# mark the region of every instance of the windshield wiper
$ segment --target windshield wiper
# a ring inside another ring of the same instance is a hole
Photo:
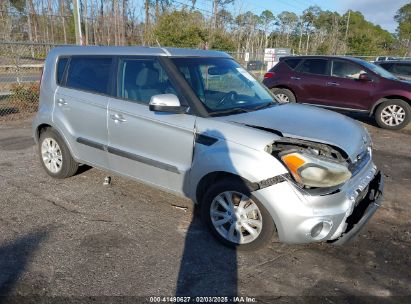
[[[268,102],[268,103],[261,105],[260,105],[251,109],[254,110],[252,111],[259,110],[270,107],[276,104],[273,102]]]
[[[227,114],[242,113],[246,113],[250,111],[250,109],[248,109],[239,107],[237,108],[233,108],[225,110],[219,111],[217,111],[209,112],[210,115],[216,115]]]

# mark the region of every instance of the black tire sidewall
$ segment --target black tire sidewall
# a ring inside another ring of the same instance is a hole
[[[290,90],[282,88],[274,88],[273,87],[272,92],[275,95],[279,94],[283,94],[287,96],[289,98],[289,102],[287,103],[294,103],[296,102],[296,98],[294,94]]]
[[[387,100],[383,102],[378,106],[376,111],[375,112],[375,119],[379,127],[386,129],[393,130],[398,130],[404,128],[409,123],[410,119],[411,112],[410,105],[406,102],[402,100],[398,99],[393,99],[391,100]],[[400,124],[396,126],[390,126],[385,124],[381,119],[381,113],[383,109],[390,105],[396,105],[400,106],[404,109],[405,113],[405,117],[404,121]]]
[[[266,245],[271,240],[275,230],[275,225],[271,216],[267,210],[257,198],[253,196],[247,186],[243,182],[235,180],[222,180],[211,186],[202,198],[200,209],[202,221],[205,223],[211,232],[221,243],[230,248],[235,248],[239,250],[249,251],[256,250]],[[212,223],[210,213],[210,208],[214,198],[225,191],[234,191],[242,193],[251,198],[257,205],[262,216],[263,225],[262,230],[256,240],[246,244],[237,244],[227,240],[219,234]]]
[[[43,132],[42,132],[39,138],[38,148],[38,152],[41,164],[47,174],[55,178],[59,178],[60,179],[68,177],[74,174],[71,172],[74,165],[75,168],[78,165],[72,157],[70,152],[67,146],[64,141],[58,133],[53,129],[50,128]],[[42,158],[41,150],[41,146],[45,138],[51,138],[55,140],[58,144],[60,148],[62,155],[62,160],[63,162],[61,170],[59,172],[55,173],[52,172],[46,167]]]

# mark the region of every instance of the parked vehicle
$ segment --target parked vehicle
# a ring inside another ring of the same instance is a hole
[[[388,129],[400,129],[406,126],[410,120],[411,110],[410,106],[411,98],[411,83],[402,81],[379,66],[357,58],[347,57],[319,56],[298,56],[296,57],[285,57],[264,76],[263,82],[276,96],[282,102],[299,102],[333,109],[363,112],[375,117],[377,123],[380,127]]]
[[[397,60],[393,61],[387,61],[377,62],[375,63],[394,75],[398,78],[404,80],[411,80],[411,61],[402,61]]]
[[[243,249],[254,249],[267,243],[276,231],[280,241],[287,243],[304,243],[326,241],[342,244],[352,239],[361,229],[377,209],[382,199],[383,177],[372,161],[370,134],[358,123],[337,113],[302,105],[277,103],[271,93],[226,53],[211,51],[165,48],[129,47],[59,47],[52,50],[47,57],[41,83],[39,110],[33,122],[33,135],[37,143],[41,164],[49,175],[56,178],[66,178],[75,174],[80,164],[86,164],[126,176],[172,193],[191,198],[201,209],[202,218],[216,237],[226,245]]]
[[[247,62],[247,70],[251,71],[254,70],[260,70],[264,69],[265,64],[264,63],[264,62],[256,60],[251,61]]]
[[[396,60],[396,58],[395,57],[385,56],[378,56],[380,57],[376,57],[375,62],[385,61],[390,60]]]

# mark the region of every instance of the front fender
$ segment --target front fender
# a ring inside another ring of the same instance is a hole
[[[252,183],[261,181],[282,174],[288,173],[287,169],[274,157],[268,153],[264,151],[255,150],[245,146],[225,140],[220,139],[215,143],[210,146],[196,143],[194,150],[194,154],[192,166],[190,174],[190,196],[195,199],[197,186],[203,177],[212,172],[227,172],[238,176]]]

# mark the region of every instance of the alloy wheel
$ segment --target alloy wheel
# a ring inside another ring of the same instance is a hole
[[[381,119],[386,125],[391,126],[397,126],[401,124],[405,119],[406,116],[405,109],[399,105],[389,105],[382,109],[381,114]]]
[[[238,244],[246,244],[251,242],[258,238],[262,230],[262,215],[256,203],[249,197],[241,193],[233,191],[226,191],[215,197],[211,204],[210,209],[211,222],[216,230],[222,237],[231,242]]]
[[[60,147],[56,141],[52,138],[45,138],[42,143],[41,148],[41,153],[43,162],[47,169],[52,173],[57,173],[61,170],[63,162],[63,160],[62,153]]]
[[[281,103],[286,103],[290,102],[289,97],[287,95],[281,93],[274,95],[278,98]]]

